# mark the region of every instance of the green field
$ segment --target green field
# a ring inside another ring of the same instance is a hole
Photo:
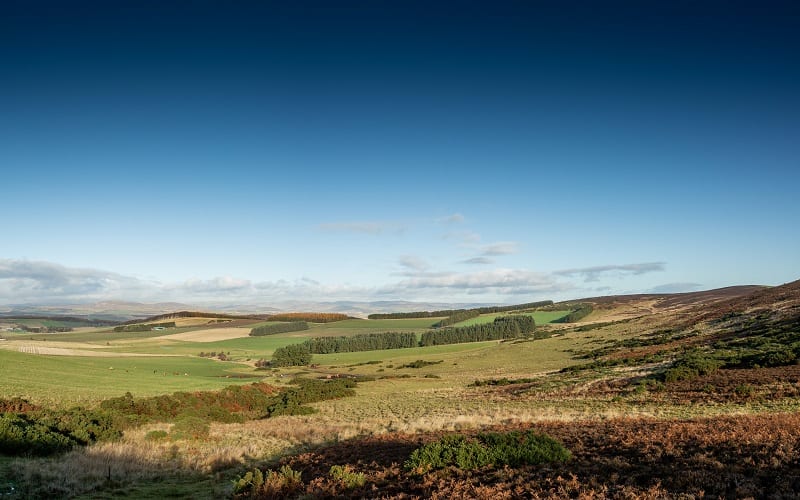
[[[7,398],[17,396],[37,402],[50,404],[54,406],[67,406],[74,403],[92,403],[104,398],[121,395],[129,391],[137,395],[157,395],[182,390],[218,389],[236,383],[251,382],[258,379],[244,378],[233,378],[245,375],[257,376],[259,374],[246,365],[192,357],[94,357],[34,355],[0,349],[0,397]]]
[[[341,321],[322,325],[327,329],[342,329],[346,330],[359,329],[371,329],[385,331],[404,331],[429,328],[435,323],[443,318],[412,318],[410,319],[390,319],[364,320],[358,319]]]
[[[343,353],[315,354],[298,366],[278,367],[262,364],[279,348],[321,336],[345,336],[392,331],[421,335],[440,318],[345,321],[311,325],[309,330],[250,338],[248,327],[210,329],[203,325],[152,332],[114,332],[100,328],[71,333],[33,334],[8,332],[0,343],[0,398],[22,397],[45,408],[27,412],[48,426],[53,415],[46,408],[69,409],[78,404],[92,409],[105,399],[131,393],[137,398],[181,392],[188,394],[135,402],[124,398],[106,406],[137,413],[122,434],[55,457],[0,459],[0,496],[11,498],[65,497],[232,498],[232,481],[254,467],[275,469],[286,462],[299,465],[309,499],[325,489],[329,498],[374,496],[389,483],[362,466],[390,456],[394,465],[409,459],[396,443],[421,443],[436,433],[461,433],[546,425],[569,437],[578,448],[631,426],[630,444],[657,437],[667,444],[662,453],[665,468],[646,476],[660,478],[675,464],[674,435],[646,430],[666,420],[712,419],[733,414],[742,418],[746,460],[753,458],[750,437],[759,427],[746,419],[755,414],[786,438],[779,447],[769,440],[764,463],[772,468],[775,449],[795,449],[800,403],[796,381],[796,359],[785,356],[797,342],[796,313],[800,299],[788,302],[789,292],[778,294],[782,310],[754,309],[731,315],[727,301],[716,310],[702,303],[711,320],[676,328],[676,320],[687,321],[681,310],[654,307],[650,298],[596,311],[594,323],[551,325],[570,311],[528,311],[540,327],[541,337]],[[343,448],[354,471],[363,472],[370,489],[354,490],[331,478],[330,446]],[[496,482],[515,470],[427,473],[418,480],[438,489],[452,480]],[[504,491],[492,490],[486,498],[507,496],[522,484],[536,484],[534,468],[525,468]],[[620,457],[640,462],[638,447],[598,444],[598,459],[621,450]],[[753,355],[790,364],[764,367],[718,366],[730,359],[739,362]],[[718,473],[719,468],[691,444],[683,456]],[[60,422],[84,426],[83,411],[74,410],[57,414]],[[485,323],[514,312],[485,314],[457,326]],[[197,394],[251,381],[262,385],[214,394]],[[597,461],[574,454],[575,462],[594,475]],[[383,471],[405,481],[417,476],[394,466]],[[750,342],[769,340],[769,353],[753,352]],[[572,461],[547,486],[561,488],[558,478],[570,477]],[[450,491],[453,497],[476,491],[472,482]],[[558,497],[578,497],[579,490],[559,490]],[[22,422],[4,417],[6,428],[20,428]],[[727,429],[719,443],[727,451],[731,443]],[[15,435],[0,428],[0,445]],[[346,386],[347,391],[320,398],[326,391]],[[741,458],[734,458],[734,477],[740,477]],[[651,495],[650,489],[633,491],[631,497]],[[585,430],[596,426],[596,436],[587,441]],[[630,471],[627,465],[613,473],[621,478]],[[696,314],[698,305],[689,303],[684,310]],[[254,398],[253,390],[269,395],[268,399]],[[12,409],[26,406],[16,401],[5,404]],[[796,469],[783,469],[779,472],[790,478]],[[272,491],[271,498],[293,497]],[[302,462],[307,455],[319,462]],[[642,317],[645,307],[655,311]],[[796,455],[786,456],[796,465]]]
[[[20,396],[35,401],[64,405],[74,402],[90,403],[128,391],[142,396],[184,390],[214,389],[239,381],[251,381],[256,379],[234,379],[229,376],[247,376],[261,378],[272,374],[254,370],[252,364],[258,359],[270,359],[275,349],[317,336],[346,335],[391,331],[425,331],[439,318],[385,320],[352,320],[323,324],[312,324],[310,330],[257,337],[245,337],[207,342],[178,340],[164,335],[202,330],[202,327],[175,328],[156,332],[114,332],[104,327],[88,331],[53,334],[32,334],[18,333],[7,335],[12,346],[32,346],[47,352],[45,348],[76,349],[76,356],[35,355],[11,350],[0,350],[0,370],[4,375],[0,383],[0,397]],[[527,373],[552,366],[554,359],[561,365],[570,364],[567,356],[551,349],[552,342],[536,342],[537,349],[531,350],[532,342],[514,346],[492,342],[391,350],[315,355],[312,360],[323,374],[345,368],[352,374],[390,376],[408,373],[417,376],[429,374],[460,380],[488,367],[498,365],[505,369]],[[410,363],[418,359],[444,362],[421,370],[397,370],[389,365]],[[537,322],[559,317],[560,312],[535,312]],[[230,361],[223,362],[198,355],[199,353],[225,353]],[[490,322],[496,315],[486,315],[476,319]],[[552,360],[544,366],[537,366],[544,356]],[[97,354],[93,356],[80,355],[89,351]],[[533,353],[538,361],[531,365]]]
[[[552,323],[562,318],[572,311],[567,310],[561,311],[537,311],[530,313],[521,313],[529,316],[533,316],[537,325]],[[501,316],[505,316],[517,313],[506,313],[496,313],[486,314],[457,323],[453,326],[459,327],[490,323],[494,321],[494,319]]]

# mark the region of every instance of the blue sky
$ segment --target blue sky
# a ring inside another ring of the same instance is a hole
[[[800,207],[796,193],[800,178],[800,6],[774,2],[667,2],[660,6],[636,2],[491,2],[428,5],[422,2],[236,2],[4,2],[0,12],[0,304],[133,300],[269,304],[286,300],[390,300],[508,303],[651,291],[687,291],[739,284],[778,284],[797,279],[800,268]]]

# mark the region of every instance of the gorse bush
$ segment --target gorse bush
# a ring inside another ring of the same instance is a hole
[[[466,470],[474,470],[489,466],[515,466],[567,461],[570,457],[570,453],[561,443],[548,436],[531,431],[523,432],[513,432],[504,433],[487,433],[479,434],[473,438],[458,434],[446,436],[438,441],[425,445],[415,450],[404,464],[406,469],[419,473],[453,466]]]
[[[50,410],[38,409],[32,412],[15,414],[11,413],[0,414],[0,453],[10,455],[30,454],[37,455],[46,455],[67,451],[76,445],[86,445],[101,440],[113,440],[122,437],[122,421],[101,410],[86,410],[82,408],[75,408],[68,410]]]
[[[0,415],[0,454],[11,455],[47,455],[67,451],[79,443],[67,435],[56,429],[40,423],[25,416],[6,413]]]
[[[327,381],[308,379],[298,379],[294,381],[295,387],[290,387],[274,397],[266,408],[265,416],[269,417],[283,415],[292,415],[309,414],[315,412],[312,408],[303,406],[304,404],[350,396],[355,394],[353,389],[357,383],[351,379],[338,379]]]
[[[132,423],[143,423],[153,421],[171,421],[180,415],[188,413],[211,421],[228,422],[240,422],[247,418],[257,418],[263,415],[263,409],[272,402],[277,389],[269,384],[256,383],[242,386],[230,386],[218,391],[177,392],[173,394],[142,398],[136,398],[129,392],[122,396],[101,401],[101,408],[123,416]]]
[[[313,413],[313,409],[303,404],[354,395],[355,380],[341,379],[327,381],[303,379],[295,382],[294,386],[281,390],[266,384],[258,383],[242,386],[231,386],[216,392],[183,392],[147,398],[136,398],[129,393],[121,397],[113,398],[101,402],[99,410],[88,410],[79,407],[67,410],[52,410],[38,409],[25,413],[0,413],[0,454],[19,455],[25,454],[44,455],[66,451],[75,446],[118,439],[124,429],[150,422],[176,422],[169,436],[173,439],[200,439],[208,435],[209,422],[236,422],[279,415],[291,415]],[[147,439],[161,439],[163,431],[153,431]]]

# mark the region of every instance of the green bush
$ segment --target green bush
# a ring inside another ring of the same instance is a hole
[[[339,379],[326,381],[311,379],[296,379],[293,383],[298,387],[292,387],[273,397],[271,401],[267,406],[265,416],[269,417],[283,415],[299,415],[314,413],[313,408],[302,406],[304,404],[354,395],[353,389],[356,385],[356,381],[349,379]]]
[[[557,441],[545,435],[529,431],[525,432],[493,433],[479,434],[474,439],[458,434],[450,435],[416,449],[404,464],[406,469],[420,474],[432,470],[453,466],[466,470],[474,470],[489,466],[514,466],[565,461],[570,458],[570,452]]]
[[[443,360],[435,361],[415,360],[413,362],[399,366],[397,369],[408,368],[419,369],[428,366],[439,364],[443,362]]]
[[[74,440],[55,429],[30,419],[26,416],[6,413],[0,415],[0,454],[13,455],[21,455],[28,454],[42,456],[67,451],[78,443]]]
[[[297,495],[303,487],[301,472],[292,470],[288,465],[284,465],[277,471],[267,470],[265,475],[258,467],[242,476],[237,477],[233,482],[233,493],[235,497],[276,498],[285,498]]]
[[[366,482],[366,477],[364,473],[360,472],[354,472],[349,465],[333,465],[330,469],[329,473],[332,479],[340,482],[345,489],[353,489],[362,487]]]
[[[199,417],[193,416],[185,416],[176,420],[170,432],[170,437],[174,440],[195,440],[207,437],[209,433],[209,423],[205,420]]]
[[[310,364],[313,355],[307,345],[301,344],[293,344],[276,349],[273,354],[272,363],[275,366],[281,367],[294,366],[304,366]]]
[[[166,439],[168,437],[168,433],[163,430],[154,430],[149,432],[145,436],[145,440],[150,441],[158,441]]]
[[[694,351],[684,355],[675,362],[672,368],[668,369],[664,374],[664,381],[668,383],[683,380],[691,380],[699,376],[703,376],[711,374],[717,371],[723,364],[720,360],[714,358],[707,354],[698,351]]]

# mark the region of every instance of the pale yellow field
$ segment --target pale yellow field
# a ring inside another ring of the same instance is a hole
[[[182,318],[174,318],[162,321],[167,322],[175,322],[176,327],[183,327],[204,326],[210,324],[217,324],[215,319],[211,319],[206,317],[186,317]]]
[[[233,327],[231,328],[221,328],[194,330],[192,331],[155,337],[155,339],[173,340],[199,342],[213,342],[245,337],[249,335],[251,328],[239,328]]]
[[[81,348],[75,348],[73,343],[71,347],[57,347],[52,345],[55,343],[47,343],[48,345],[44,346],[39,343],[34,343],[14,341],[5,341],[0,344],[0,348],[24,353],[42,355],[69,356],[105,357],[168,356],[160,354],[141,354],[117,352],[112,352],[103,350],[103,346],[88,344],[81,344]]]

